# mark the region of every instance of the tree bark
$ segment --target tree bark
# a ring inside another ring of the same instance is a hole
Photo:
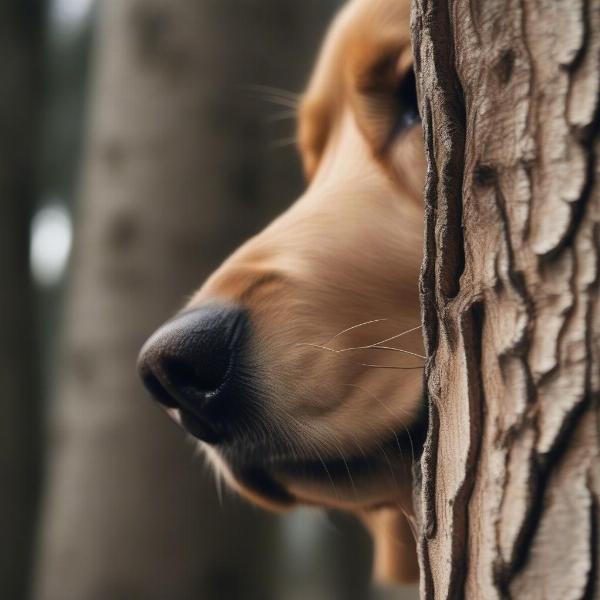
[[[135,372],[136,356],[146,336],[185,303],[185,298],[245,236],[258,229],[300,188],[300,174],[292,176],[290,165],[269,147],[270,140],[244,85],[270,83],[286,68],[284,83],[298,87],[305,67],[295,59],[299,44],[311,39],[304,32],[308,19],[326,9],[305,10],[300,3],[173,0],[105,0],[102,7],[91,122],[67,316],[64,364],[53,413],[53,443],[43,521],[35,597],[46,600],[234,598],[259,599],[278,597],[274,580],[277,560],[276,521],[226,497],[221,509],[213,484],[180,431],[145,394]],[[280,171],[277,188],[266,168]]]
[[[430,424],[422,461],[420,561],[422,570],[421,591],[422,598],[483,598],[572,599],[600,597],[600,431],[599,427],[600,361],[600,307],[598,285],[600,242],[599,118],[600,46],[600,2],[596,0],[494,0],[490,2],[414,0],[412,29],[415,61],[429,168],[425,187],[426,237],[421,289],[426,347]]]
[[[34,292],[29,269],[29,229],[35,206],[37,188],[36,171],[41,72],[42,16],[39,3],[20,0],[2,0],[0,4],[0,70],[2,74],[2,92],[0,96],[0,247],[0,363],[0,565],[0,580],[4,597],[19,599],[27,595],[32,546],[31,542],[35,525],[41,461],[40,451],[39,350],[36,332]]]

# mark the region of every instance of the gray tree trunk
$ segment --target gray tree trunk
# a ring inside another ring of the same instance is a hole
[[[19,599],[25,597],[28,584],[31,554],[31,541],[36,521],[37,496],[39,491],[40,457],[39,350],[36,337],[34,297],[28,262],[29,229],[36,198],[37,128],[40,102],[42,19],[39,3],[20,0],[2,0],[0,4],[0,69],[2,76],[0,99],[0,253],[0,271],[2,278],[0,289],[0,576],[3,597]]]
[[[228,598],[276,598],[274,579],[277,549],[275,520],[226,497],[221,509],[212,482],[179,431],[145,395],[135,373],[136,355],[145,337],[185,302],[185,298],[243,237],[256,230],[297,193],[301,181],[290,174],[290,164],[271,148],[265,124],[259,121],[245,85],[272,83],[286,69],[284,81],[297,88],[312,52],[301,51],[303,62],[295,55],[319,34],[310,25],[327,9],[302,7],[300,2],[211,0],[105,0],[102,10],[85,174],[67,318],[64,364],[54,412],[53,445],[40,548],[36,598],[40,600],[82,600]]]
[[[484,598],[571,599],[600,597],[599,564],[600,451],[599,406],[600,378],[600,307],[598,286],[600,239],[600,192],[598,155],[600,58],[600,1],[495,0],[490,2],[416,0],[413,6],[413,39],[429,169],[426,186],[426,247],[421,283],[428,362],[426,371],[431,419],[422,465],[421,593],[423,598]]]

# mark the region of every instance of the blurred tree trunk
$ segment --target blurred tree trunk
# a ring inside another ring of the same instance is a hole
[[[600,594],[600,452],[599,405],[600,383],[600,307],[598,285],[600,241],[600,189],[598,156],[600,56],[600,1],[500,0],[489,2],[417,0],[413,6],[413,37],[429,167],[426,189],[426,250],[421,282],[428,361],[427,374],[431,421],[423,460],[421,561],[423,598],[503,598],[552,599],[598,598]]]
[[[145,395],[135,373],[136,354],[147,335],[185,302],[185,298],[238,242],[259,227],[295,195],[301,183],[287,160],[271,152],[265,130],[242,86],[282,81],[297,88],[313,51],[314,37],[303,32],[327,10],[303,7],[301,2],[212,0],[106,0],[102,5],[88,147],[67,318],[64,363],[54,414],[52,454],[44,513],[36,587],[38,600],[83,600],[223,598],[265,599],[278,597],[274,582],[277,551],[275,520],[226,497],[221,509],[212,482],[181,433]],[[303,64],[295,55],[306,43],[312,45]],[[275,186],[266,166],[278,173]]]
[[[2,597],[18,599],[25,598],[29,575],[32,533],[34,529],[40,470],[39,350],[35,330],[35,304],[29,268],[29,230],[36,199],[37,130],[40,102],[42,19],[39,3],[21,0],[1,0],[0,5],[0,69],[2,73],[2,92],[0,96],[0,250],[0,271],[2,278],[0,289],[0,465],[0,577]]]

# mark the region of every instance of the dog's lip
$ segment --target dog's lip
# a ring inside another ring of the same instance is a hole
[[[287,489],[269,470],[262,467],[245,467],[237,470],[233,465],[232,473],[239,483],[258,497],[265,499],[271,508],[288,509],[298,502],[298,498]]]
[[[202,420],[189,411],[176,408],[165,408],[165,412],[182,428],[197,439],[214,447],[222,458],[229,464],[236,475],[250,480],[264,477],[268,473],[279,476],[316,480],[323,479],[347,479],[349,471],[353,477],[360,478],[367,475],[376,467],[384,466],[389,469],[389,460],[386,449],[394,454],[398,452],[398,436],[359,456],[334,457],[325,455],[302,458],[291,452],[276,453],[264,448],[245,449],[233,448],[217,439],[213,440],[206,439],[206,427]]]
[[[238,486],[248,494],[256,503],[272,510],[286,510],[297,504],[322,506],[326,504],[341,507],[340,498],[332,498],[331,493],[338,495],[337,488],[347,487],[347,500],[342,504],[344,508],[367,509],[390,504],[388,499],[367,495],[359,499],[356,495],[355,485],[368,484],[371,477],[380,477],[382,473],[389,473],[412,456],[411,448],[400,448],[400,440],[405,435],[398,434],[388,441],[357,456],[338,457],[325,455],[302,458],[292,452],[275,452],[271,449],[258,446],[251,448],[201,440],[201,444],[217,453]],[[165,409],[169,416],[190,434],[200,438],[195,432],[196,425],[202,430],[203,425],[191,415],[182,415],[181,409]],[[326,495],[315,490],[332,487]]]
[[[219,454],[238,483],[251,491],[254,501],[269,508],[286,509],[296,504],[366,510],[380,506],[393,505],[395,501],[386,494],[379,493],[371,484],[372,478],[379,481],[382,476],[387,480],[386,489],[397,486],[401,475],[400,465],[406,462],[407,455],[398,456],[398,440],[394,439],[359,456],[311,458],[302,460],[292,454],[268,455],[250,460],[251,454],[219,450]],[[385,455],[393,446],[396,456]],[[391,468],[397,474],[390,473]],[[362,487],[365,493],[359,493]]]
[[[165,411],[170,418],[185,431],[198,440],[211,444],[215,444],[219,442],[221,438],[218,433],[201,418],[197,416],[192,412],[185,409],[172,407],[164,407]]]
[[[221,438],[218,432],[201,418],[196,415],[192,412],[184,409],[179,409],[176,421],[182,428],[196,438],[204,441],[208,443],[217,443]]]
[[[270,509],[287,509],[297,502],[297,498],[272,476],[271,471],[262,464],[236,460],[235,455],[230,455],[226,448],[216,441],[212,442],[200,436],[205,434],[203,422],[191,413],[185,412],[178,408],[165,408],[165,411],[174,422],[191,435],[204,447],[209,447],[216,451],[225,462],[234,479],[241,485],[248,490],[257,498],[263,497]]]

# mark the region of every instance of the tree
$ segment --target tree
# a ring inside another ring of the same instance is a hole
[[[33,315],[35,302],[28,261],[29,228],[35,205],[37,188],[36,168],[41,69],[42,17],[39,3],[19,0],[5,0],[0,3],[0,63],[3,76],[0,98],[0,158],[0,271],[2,278],[0,289],[0,396],[0,560],[0,578],[3,594],[11,598],[25,598],[29,576],[32,533],[35,527],[40,471],[40,453],[39,352]]]
[[[600,242],[600,193],[598,156],[600,57],[600,3],[596,0],[563,1],[501,0],[487,2],[416,0],[413,6],[413,41],[428,164],[426,187],[426,240],[421,286],[427,356],[426,379],[429,396],[430,424],[422,461],[420,558],[422,598],[591,598],[600,596],[600,447],[599,443],[600,341],[600,307],[598,285]]]
[[[301,177],[290,175],[290,163],[273,158],[265,132],[250,102],[240,102],[244,84],[271,83],[276,64],[287,71],[285,82],[298,87],[304,67],[296,59],[298,44],[289,43],[293,34],[302,43],[314,42],[303,30],[326,8],[305,9],[300,3],[172,0],[108,0],[102,4],[90,129],[67,314],[64,364],[53,409],[53,442],[43,520],[36,597],[46,600],[141,598],[276,598],[273,563],[277,561],[275,520],[228,500],[221,510],[213,485],[179,431],[146,396],[135,372],[136,356],[145,338],[178,308],[227,253],[292,197]],[[281,171],[277,189],[266,175],[266,167]]]

